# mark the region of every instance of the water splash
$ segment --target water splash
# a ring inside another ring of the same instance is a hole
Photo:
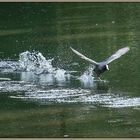
[[[52,61],[53,59],[46,60],[46,58],[39,52],[34,51],[34,52],[25,51],[20,54],[19,55],[19,61],[1,61],[0,64],[0,71],[3,72],[15,72],[13,71],[20,72],[34,72],[36,74],[48,73],[52,73],[57,69],[52,66]]]
[[[60,103],[86,103],[95,105],[100,105],[104,107],[111,107],[115,108],[126,107],[135,107],[140,106],[140,97],[128,97],[123,94],[120,97],[120,93],[115,94],[111,93],[109,89],[102,83],[106,83],[108,81],[99,81],[95,79],[92,66],[88,67],[86,71],[80,76],[73,76],[75,81],[78,79],[83,87],[79,88],[76,88],[72,85],[73,88],[67,87],[65,84],[70,81],[73,73],[73,71],[66,71],[66,70],[53,67],[52,62],[53,59],[46,60],[46,58],[39,52],[31,52],[27,51],[19,54],[19,61],[0,61],[0,73],[7,72],[19,72],[21,81],[12,81],[12,79],[7,79],[6,80],[4,76],[0,81],[0,92],[6,92],[10,98],[16,98],[28,101],[32,101],[41,104],[47,104],[51,102]],[[53,84],[53,90],[52,86],[48,86]],[[86,88],[91,87],[93,88]]]
[[[81,84],[85,87],[94,87],[95,85],[94,79],[95,79],[93,75],[93,68],[94,70],[93,66],[89,66],[85,72],[78,78],[81,82]]]
[[[37,73],[35,74],[48,73],[54,73],[52,72],[56,70],[55,69],[52,65],[52,61],[53,59],[46,60],[46,58],[39,52],[34,52],[36,51],[32,52],[27,51],[22,53],[19,55],[20,59],[19,57],[19,62],[20,66],[23,71],[32,72],[30,71]]]
[[[67,71],[63,69],[53,67],[52,63],[53,59],[51,59],[47,60],[40,52],[36,51],[31,52],[27,51],[20,53],[19,56],[19,61],[1,61],[0,64],[0,71],[4,73],[4,72],[8,73],[19,72],[21,73],[21,80],[29,82],[37,82],[37,80],[40,84],[44,83],[42,84],[52,85],[56,83],[61,86],[66,84],[66,82],[68,82],[72,76],[75,78],[77,78],[77,77],[70,74],[77,73],[74,71]],[[93,73],[93,68],[91,65],[80,77],[78,76],[78,79],[81,83],[81,85],[87,88],[94,87],[95,85]]]
[[[61,69],[53,67],[52,63],[53,59],[46,60],[46,58],[40,52],[36,51],[31,52],[27,51],[20,53],[19,56],[19,61],[1,61],[0,64],[0,72],[4,73],[8,73],[19,72],[21,73],[21,80],[30,81],[30,82],[35,81],[39,78],[40,79],[48,81],[52,83],[54,83],[56,82],[61,85],[60,83],[64,83],[68,78],[69,80],[70,75],[63,69]],[[46,75],[44,78],[40,75],[44,75],[44,74]]]
[[[1,61],[0,64],[0,72],[6,73],[7,72],[21,71],[21,69],[19,63],[16,61]]]
[[[23,73],[21,74],[21,78],[22,80],[33,81],[34,79],[38,79],[36,77],[40,78],[39,79],[39,83],[47,83],[47,85],[54,85],[52,84],[57,83],[59,85],[63,85],[69,77],[70,75],[66,73],[66,70],[53,67],[52,65],[52,61],[53,59],[46,60],[46,58],[39,52],[31,52],[27,51],[20,54],[20,61],[19,59],[20,67],[27,73]],[[32,72],[34,73],[31,73]],[[37,75],[39,76],[36,76]]]

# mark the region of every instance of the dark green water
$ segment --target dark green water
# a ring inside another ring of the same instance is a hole
[[[140,66],[140,4],[138,3],[0,3],[0,78],[0,137],[140,137],[140,74],[139,72]],[[65,78],[62,71],[58,72],[55,76],[55,81],[49,74],[34,74],[34,72],[28,72],[8,69],[7,65],[14,65],[19,59],[19,54],[26,51],[33,51],[33,50],[41,53],[47,60],[53,58],[52,66],[61,70],[70,71],[77,71],[74,73],[70,74],[70,79],[67,77]],[[120,59],[111,63],[109,66],[110,70],[106,72],[101,76],[102,82],[98,81],[90,82],[86,79],[81,82],[78,78],[88,69],[89,63],[81,59],[70,50],[70,46],[92,59],[100,61],[108,57],[118,49],[126,46],[130,46],[130,51]],[[1,78],[10,78],[8,81]]]

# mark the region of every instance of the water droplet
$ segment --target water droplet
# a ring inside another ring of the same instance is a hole
[[[64,137],[69,137],[69,135],[64,135]]]
[[[112,21],[112,24],[115,24],[115,21]]]

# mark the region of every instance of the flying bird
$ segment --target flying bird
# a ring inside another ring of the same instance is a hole
[[[99,76],[107,70],[109,70],[108,64],[115,60],[119,58],[130,50],[130,48],[129,47],[125,47],[120,49],[117,51],[112,55],[108,58],[100,62],[97,62],[85,56],[71,47],[70,47],[73,52],[79,56],[81,56],[79,57],[89,62],[93,65],[94,65],[94,70],[92,70],[96,73],[97,77],[101,77]]]

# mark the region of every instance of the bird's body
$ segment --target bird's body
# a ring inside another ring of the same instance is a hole
[[[94,65],[94,72],[96,73],[97,77],[101,77],[99,76],[107,70],[109,70],[108,65],[108,64],[117,59],[126,53],[130,50],[129,47],[125,47],[118,50],[118,51],[105,60],[100,62],[97,62],[85,56],[72,48],[71,48],[73,52],[79,56],[83,59],[89,62]]]
[[[93,71],[96,73],[97,77],[99,77],[101,73],[103,73],[107,70],[109,70],[108,67],[109,66],[103,65],[97,65],[95,66]]]

